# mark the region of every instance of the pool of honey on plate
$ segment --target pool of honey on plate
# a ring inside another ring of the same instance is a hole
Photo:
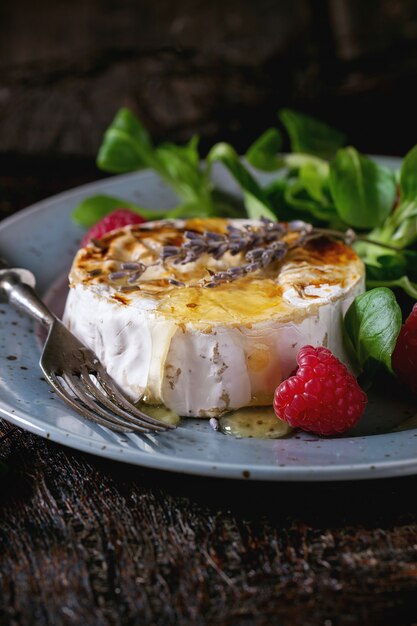
[[[226,413],[222,417],[218,418],[219,430],[226,435],[231,435],[237,438],[276,439],[288,436],[293,430],[287,423],[277,418],[271,405],[263,407],[246,407]],[[179,424],[181,420],[180,416],[162,404],[154,405],[141,401],[135,405],[146,414],[164,423],[175,425]]]
[[[232,435],[238,438],[277,439],[287,436],[294,430],[285,422],[276,416],[272,407],[246,407],[244,408],[230,412],[219,418],[219,430],[226,435]]]
[[[181,417],[173,411],[169,409],[163,404],[149,404],[143,401],[138,401],[140,402],[135,403],[135,406],[144,413],[149,416],[164,423],[174,425],[178,425],[181,420]]]

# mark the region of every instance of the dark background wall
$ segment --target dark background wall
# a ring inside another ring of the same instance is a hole
[[[276,122],[276,109],[287,105],[317,116],[347,131],[351,143],[368,152],[402,154],[417,141],[417,2],[408,0],[136,0],[4,0],[0,4],[0,157],[4,168],[10,167],[5,155],[83,156],[91,159],[96,153],[103,131],[120,105],[128,105],[138,113],[156,139],[186,141],[193,132],[201,134],[203,150],[219,139],[229,140],[242,151],[259,132]]]

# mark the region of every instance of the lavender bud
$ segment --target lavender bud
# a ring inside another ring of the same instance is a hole
[[[271,249],[267,249],[262,253],[261,262],[263,267],[265,267],[271,263],[274,258],[274,251]]]
[[[227,273],[234,278],[242,275],[246,272],[245,271],[243,267],[239,266],[240,267],[234,267],[229,269]]]
[[[205,245],[201,245],[197,244],[199,243],[189,242],[189,244],[184,244],[184,248],[187,252],[188,253],[192,253],[195,255],[199,256],[203,254],[206,250],[206,249]]]
[[[287,223],[287,228],[289,232],[294,231],[301,231],[310,232],[312,228],[312,225],[304,222],[300,220],[295,220]]]
[[[132,274],[128,279],[128,284],[131,284],[136,282],[142,275],[143,274],[143,270],[141,269]]]
[[[121,279],[127,276],[127,271],[117,271],[109,274],[109,276],[108,276],[111,281],[113,281]]]
[[[182,247],[187,249],[190,248],[200,247],[204,248],[207,246],[202,238],[195,238],[197,239],[186,240],[183,245]]]
[[[233,244],[237,244],[243,247],[247,245],[248,241],[247,237],[242,236],[244,235],[240,232],[236,233],[231,233],[228,238],[230,243]]]
[[[219,233],[212,232],[210,231],[206,231],[205,234],[206,239],[210,242],[211,241],[222,241],[224,240],[224,236]]]
[[[348,229],[344,234],[344,243],[348,244],[346,245],[350,245],[357,240],[357,236],[353,229]]]
[[[218,272],[214,277],[215,280],[221,281],[225,281],[230,280],[230,275],[226,272]]]
[[[202,239],[201,234],[193,231],[185,231],[184,233],[184,237],[191,240],[198,239]]]
[[[163,260],[170,257],[176,256],[180,254],[180,248],[175,246],[163,246],[161,254],[161,256]]]
[[[261,259],[264,251],[264,249],[260,248],[256,248],[247,252],[246,257],[247,261],[256,261]]]
[[[217,248],[217,250],[213,250],[212,255],[217,261],[219,259],[227,252],[228,248],[228,244],[226,243],[222,243],[224,244],[220,244]]]
[[[285,229],[282,223],[276,222],[274,223],[267,229],[271,232],[278,233],[276,234],[285,232]]]
[[[240,253],[245,246],[240,242],[236,243],[234,243],[230,245],[229,250],[232,256],[235,256]]]
[[[259,262],[252,262],[245,266],[246,273],[247,272],[253,272],[259,270],[261,266]]]
[[[271,242],[270,248],[274,250],[274,251],[281,250],[285,250],[287,249],[287,245],[285,242],[281,241],[276,241],[272,243]]]
[[[273,250],[273,256],[271,260],[279,260],[283,258],[286,255],[287,251],[286,249],[276,249],[278,250]]]
[[[140,269],[141,263],[133,262],[132,262],[121,263],[123,264],[121,266],[123,270],[135,270]]]
[[[193,250],[189,250],[184,258],[178,261],[182,265],[184,265],[188,263],[195,262],[198,258],[199,255],[194,252]]]

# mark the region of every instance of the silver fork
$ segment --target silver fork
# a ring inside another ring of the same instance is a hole
[[[40,366],[48,382],[62,400],[84,417],[112,430],[120,432],[159,432],[174,428],[175,426],[163,423],[147,415],[138,409],[125,398],[114,381],[107,373],[95,354],[73,335],[49,309],[34,291],[35,278],[29,270],[18,268],[9,268],[6,262],[0,257],[0,300],[6,301],[35,319],[49,330],[40,359]]]

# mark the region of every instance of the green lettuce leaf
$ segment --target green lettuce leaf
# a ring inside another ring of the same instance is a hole
[[[322,122],[304,114],[288,109],[283,109],[279,111],[279,117],[290,137],[291,148],[292,152],[312,154],[325,159],[329,159],[333,157],[337,150],[345,144],[345,135],[337,130]]]
[[[269,219],[276,220],[275,215],[265,193],[250,173],[241,162],[235,151],[229,144],[223,143],[217,143],[210,151],[207,157],[208,165],[217,161],[221,162],[229,171],[233,177],[240,186],[243,194],[244,202],[248,217],[252,219],[257,219],[264,217]]]
[[[361,370],[371,367],[375,364],[382,364],[390,371],[392,371],[391,357],[401,328],[402,320],[401,310],[392,291],[384,287],[379,287],[357,296],[349,308],[344,319],[344,327],[345,335],[348,345],[356,356],[357,362]]]
[[[330,162],[330,189],[338,214],[345,223],[356,228],[367,229],[381,225],[391,212],[396,196],[396,185],[395,176],[392,170],[378,164],[362,155],[352,146],[338,151],[336,157]]]

